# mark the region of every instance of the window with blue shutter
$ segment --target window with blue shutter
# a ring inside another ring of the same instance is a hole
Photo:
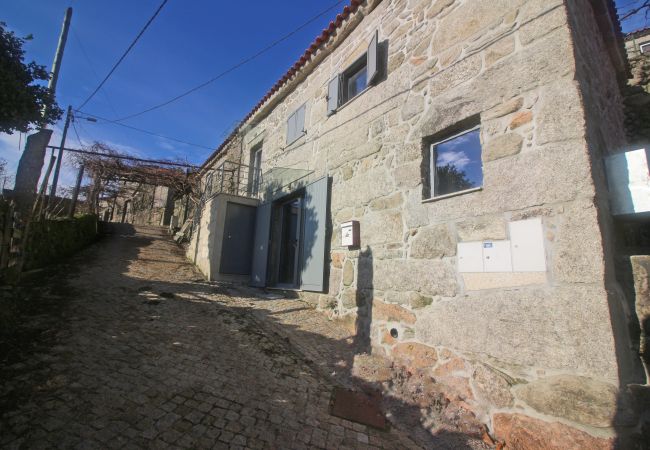
[[[291,114],[287,120],[287,145],[292,143],[305,134],[305,116],[306,104],[304,104]]]
[[[327,112],[328,116],[334,114],[338,108],[357,96],[378,80],[380,73],[378,31],[375,31],[369,44],[367,52],[329,82],[328,86],[327,107]]]
[[[324,177],[306,186],[303,205],[304,209],[303,242],[301,260],[301,289],[316,292],[324,292],[324,282],[326,258],[328,186],[328,177]]]
[[[339,74],[328,83],[327,110],[327,114],[330,115],[334,114],[339,105],[339,95],[340,76]]]

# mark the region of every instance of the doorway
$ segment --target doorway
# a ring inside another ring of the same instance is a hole
[[[303,196],[299,195],[279,202],[274,209],[272,222],[273,228],[272,235],[276,238],[272,240],[271,267],[275,269],[272,274],[276,287],[297,288],[300,284],[300,258],[303,222]]]
[[[253,245],[252,237],[254,232],[255,220],[255,206],[242,204],[231,202],[227,202],[226,207],[220,263],[219,273],[235,275],[246,275],[250,274]]]

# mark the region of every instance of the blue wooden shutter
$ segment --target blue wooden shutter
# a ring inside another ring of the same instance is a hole
[[[295,115],[296,119],[295,124],[296,122],[296,137],[300,136],[304,133],[305,129],[305,120],[306,104],[304,104],[296,111]]]
[[[327,116],[334,114],[339,105],[339,91],[340,77],[338,74],[335,78],[330,81],[328,85],[327,106]]]
[[[251,279],[251,286],[264,287],[266,284],[266,279],[269,241],[270,237],[270,225],[271,219],[272,203],[267,203],[258,205],[256,213],[254,239],[254,245],[252,258]]]
[[[304,210],[303,245],[301,259],[301,289],[308,291],[323,292],[324,288],[325,259],[327,224],[328,178],[324,177],[305,187]]]
[[[367,83],[368,85],[372,84],[375,80],[379,73],[378,66],[378,31],[375,31],[374,35],[369,44],[367,52]]]
[[[295,112],[289,116],[287,123],[287,144],[291,143],[295,140],[297,131],[296,124],[296,112]]]

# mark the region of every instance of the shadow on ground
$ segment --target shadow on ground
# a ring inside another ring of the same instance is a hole
[[[266,426],[274,414],[283,416],[289,408],[311,411],[309,402],[278,409],[276,396],[282,394],[285,403],[295,392],[312,391],[311,385],[301,385],[305,373],[328,394],[336,385],[365,391],[382,390],[380,383],[367,383],[351,374],[355,355],[369,351],[369,326],[372,308],[365,296],[356,300],[364,307],[355,334],[333,338],[307,331],[282,319],[289,314],[304,314],[306,318],[318,314],[308,306],[277,308],[282,299],[268,299],[262,290],[205,282],[184,257],[183,251],[169,239],[162,239],[160,229],[119,227],[95,245],[63,264],[43,271],[19,287],[23,315],[12,336],[0,340],[0,412],[0,446],[50,444],[79,446],[91,438],[99,447],[112,441],[147,446],[153,438],[178,446],[182,441],[199,449],[226,436],[227,428],[244,429]],[[445,449],[488,448],[479,440],[458,432],[444,431],[432,437],[420,423],[420,407],[391,398],[386,401],[401,416],[392,418],[398,425],[392,433],[368,429],[369,443],[331,434],[339,422],[332,418],[321,444],[315,430],[305,447],[380,446],[387,448],[421,447]],[[269,400],[270,410],[253,425],[242,422],[248,403],[260,406],[254,396],[265,391],[267,383],[279,386]],[[239,417],[222,423],[202,409],[201,397],[207,395],[229,403]],[[272,372],[256,374],[238,367],[238,360],[253,356]],[[276,431],[275,442],[298,442],[304,432],[283,425],[286,431]],[[193,413],[204,418],[185,431],[181,427]],[[166,413],[164,406],[180,396],[189,400]],[[168,430],[161,428],[160,422],[171,414],[178,416]],[[257,437],[240,430],[232,439],[244,434],[250,447]],[[372,273],[365,281],[365,294],[372,289]],[[160,433],[156,438],[149,429],[155,425]],[[372,265],[372,253],[368,250],[364,257]],[[200,437],[191,434],[202,426]],[[279,380],[263,379],[271,374]],[[284,379],[289,383],[285,393]],[[179,380],[167,385],[166,380]]]

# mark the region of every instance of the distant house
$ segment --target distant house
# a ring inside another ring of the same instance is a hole
[[[357,325],[354,331],[366,345],[362,350],[387,357],[448,387],[448,398],[486,424],[494,434],[513,448],[530,432],[560,448],[610,448],[632,431],[635,420],[623,398],[629,383],[645,383],[631,330],[635,320],[615,272],[616,238],[602,159],[626,148],[621,88],[628,76],[624,46],[612,0],[508,0],[353,0],[252,110],[232,134],[202,166],[203,204],[196,212],[188,255],[210,279],[246,282],[258,287],[296,290],[303,299]]]

